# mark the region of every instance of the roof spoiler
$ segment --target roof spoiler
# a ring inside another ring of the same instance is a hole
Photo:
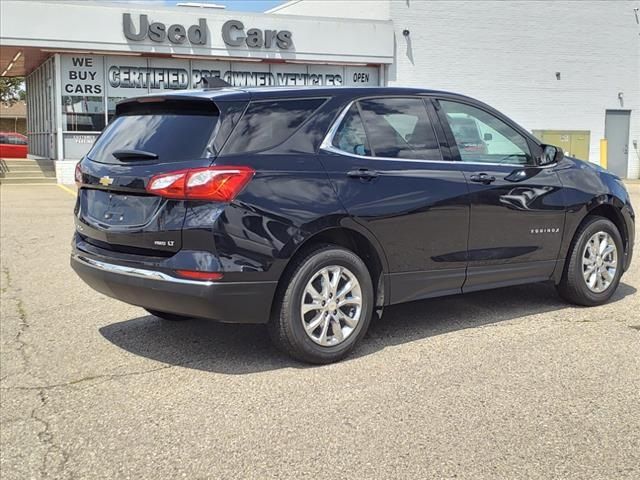
[[[212,89],[219,88],[232,87],[232,85],[219,77],[209,76],[203,76],[201,80],[202,84],[205,89]]]

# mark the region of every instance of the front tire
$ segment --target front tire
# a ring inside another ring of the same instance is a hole
[[[606,303],[617,289],[623,270],[624,247],[620,233],[615,225],[609,220],[603,217],[595,216],[587,218],[578,230],[573,240],[569,258],[567,260],[561,281],[557,287],[559,294],[566,300],[577,305],[588,306],[596,306]]]
[[[333,245],[323,245],[301,255],[294,263],[289,275],[284,277],[269,326],[271,338],[279,349],[298,360],[316,364],[325,364],[335,362],[345,357],[365,334],[370,324],[374,305],[373,287],[369,272],[363,261],[352,251]]]

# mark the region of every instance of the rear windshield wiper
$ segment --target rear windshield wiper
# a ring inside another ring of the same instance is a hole
[[[141,150],[129,149],[121,149],[113,152],[112,151],[112,155],[122,161],[134,160],[135,159],[153,160],[158,158],[157,154],[150,152]]]

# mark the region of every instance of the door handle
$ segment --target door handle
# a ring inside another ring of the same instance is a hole
[[[479,173],[481,174],[477,174],[471,175],[470,180],[473,182],[477,183],[481,183],[485,185],[488,185],[492,183],[496,180],[496,176],[491,176],[485,173]]]
[[[368,180],[376,178],[380,174],[376,171],[365,168],[360,168],[358,169],[352,170],[347,173],[348,176],[352,178],[359,178]]]

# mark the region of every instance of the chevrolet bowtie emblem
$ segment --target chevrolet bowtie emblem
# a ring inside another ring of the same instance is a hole
[[[99,183],[104,186],[108,186],[112,184],[114,181],[114,179],[109,177],[110,176],[104,176],[100,178]]]

